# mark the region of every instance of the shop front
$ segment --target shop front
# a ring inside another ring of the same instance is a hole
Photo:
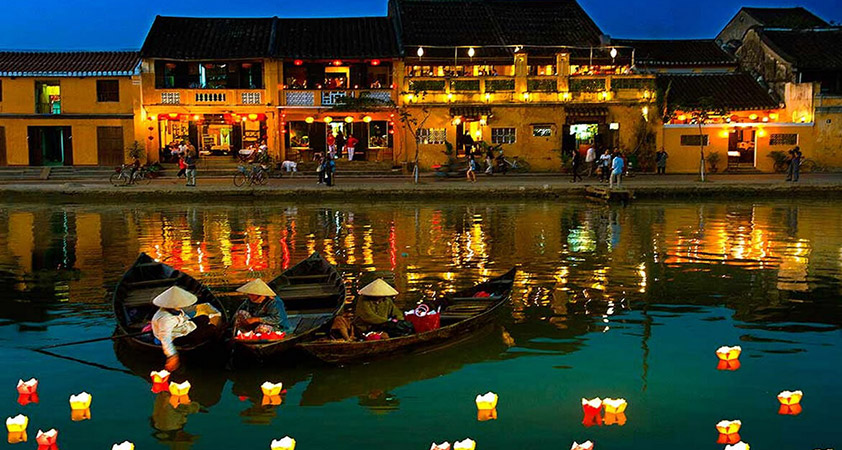
[[[287,159],[295,161],[308,161],[314,158],[316,153],[324,153],[330,150],[327,143],[347,141],[352,135],[358,142],[355,148],[353,160],[358,161],[392,161],[394,141],[394,123],[390,114],[384,113],[375,113],[367,114],[361,113],[347,114],[334,116],[324,115],[302,116],[298,114],[281,117],[286,119],[282,126]],[[337,146],[336,153],[337,157],[347,158],[347,150]]]
[[[212,114],[186,114],[171,113],[158,116],[161,147],[188,142],[195,147],[200,157],[236,158],[240,151],[254,148],[267,139],[267,126],[266,115],[261,113],[239,114],[234,113]]]
[[[619,147],[619,123],[608,122],[608,109],[604,107],[580,108],[566,108],[566,123],[563,127],[562,134],[562,146],[565,151],[571,151],[575,150],[584,156],[590,147],[594,147],[600,154],[607,149],[614,149]]]

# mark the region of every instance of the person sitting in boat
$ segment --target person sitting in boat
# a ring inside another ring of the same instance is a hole
[[[192,319],[185,313],[184,309],[194,305],[199,300],[195,295],[177,286],[173,286],[154,298],[152,303],[159,308],[152,318],[151,322],[153,335],[161,344],[164,353],[167,358],[165,368],[171,372],[176,370],[180,365],[177,346],[193,346],[208,340],[216,334],[221,314],[208,304],[198,305],[203,308],[204,313],[195,315]]]
[[[360,296],[357,302],[356,309],[355,326],[363,332],[368,332],[372,331],[385,333],[387,338],[408,335],[414,333],[414,328],[410,322],[404,320],[404,316],[401,310],[394,304],[393,297],[399,293],[383,279],[379,278],[358,291]]]
[[[283,301],[277,295],[264,281],[258,278],[249,282],[238,288],[237,292],[247,294],[248,298],[240,307],[236,314],[236,330],[244,332],[250,331],[261,334],[278,333],[291,329]]]

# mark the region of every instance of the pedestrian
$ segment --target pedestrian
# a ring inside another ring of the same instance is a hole
[[[341,155],[342,150],[345,148],[346,140],[342,132],[340,131],[336,133],[335,141],[335,145],[333,154],[329,158],[331,161],[335,159],[338,151]]]
[[[335,186],[335,180],[336,164],[335,160],[331,158],[327,158],[325,165],[325,170],[324,168],[325,173],[327,186]]]
[[[588,168],[588,176],[593,177],[597,169],[597,152],[595,146],[596,145],[592,145],[587,149],[585,161]]]
[[[799,182],[800,172],[800,167],[803,160],[803,155],[800,150],[799,147],[795,147],[793,153],[793,157],[791,162],[792,182]]]
[[[667,152],[662,148],[656,154],[656,160],[657,174],[665,174],[666,167],[666,163],[668,158]]]
[[[471,152],[468,157],[468,166],[466,174],[467,180],[470,182],[476,182],[476,175],[475,173],[477,169],[477,163],[474,155]]]
[[[325,177],[326,179],[324,168],[325,170],[325,156],[321,152],[315,153],[315,159],[317,163],[316,169],[318,177],[318,185],[322,185],[325,184]]]
[[[469,132],[467,132],[463,134],[463,143],[466,155],[471,154],[473,153],[475,142]]]
[[[606,149],[604,153],[600,156],[599,160],[600,170],[600,182],[607,182],[609,181],[611,165],[611,153],[610,149]]]
[[[621,185],[621,180],[624,168],[624,160],[622,156],[619,152],[615,152],[614,156],[612,160],[612,170],[610,179],[610,183],[609,187],[614,188],[615,182],[618,189]]]
[[[328,153],[332,155],[335,155],[336,151],[336,140],[332,132],[333,131],[328,131],[327,142],[328,149]]]
[[[787,163],[788,161],[787,170],[787,174],[786,181],[793,181],[797,163],[797,154],[800,150],[798,146],[788,151],[788,155]]]
[[[493,171],[494,159],[493,151],[491,146],[486,146],[486,157],[485,161],[487,166],[484,173],[489,175],[493,175]]]
[[[197,169],[196,154],[195,150],[188,150],[187,155],[185,159],[186,169],[186,176],[187,186],[196,187],[196,175]]]
[[[578,180],[582,180],[580,173],[581,159],[581,155],[578,149],[574,149],[572,152],[572,178],[571,182],[574,183]]]
[[[354,156],[355,148],[359,141],[353,134],[349,134],[346,144],[347,153],[348,157],[348,161],[352,161]]]
[[[180,154],[177,155],[178,160],[178,164],[179,170],[177,173],[177,178],[180,178],[184,176],[186,172],[187,166],[184,160],[184,156]]]

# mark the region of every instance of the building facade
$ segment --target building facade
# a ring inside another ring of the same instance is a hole
[[[118,165],[127,160],[127,149],[136,139],[141,146],[150,145],[142,140],[140,130],[133,118],[141,112],[139,58],[137,52],[0,52],[0,165],[28,166]]]

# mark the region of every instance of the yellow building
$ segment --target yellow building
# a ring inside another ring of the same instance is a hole
[[[127,148],[136,140],[143,141],[141,130],[136,127],[133,118],[140,108],[140,91],[139,58],[137,52],[0,52],[0,165],[21,166],[118,165],[127,160]]]

